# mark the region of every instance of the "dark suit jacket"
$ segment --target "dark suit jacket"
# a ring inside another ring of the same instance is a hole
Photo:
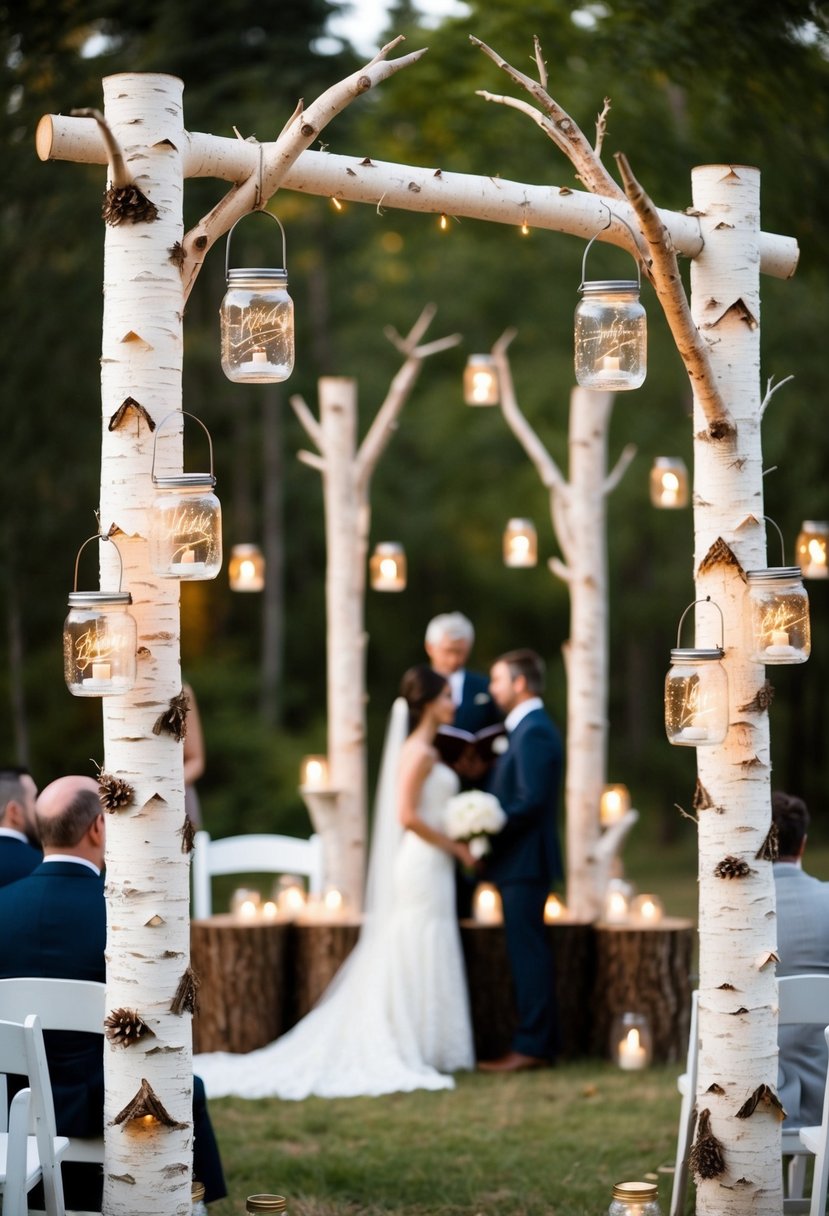
[[[9,836],[0,835],[0,887],[4,886],[26,876],[42,862],[42,853],[28,843]]]
[[[497,797],[507,816],[507,823],[503,830],[492,838],[492,851],[487,859],[486,876],[497,883],[540,881],[549,884],[563,875],[557,827],[557,808],[563,761],[563,749],[559,732],[543,708],[529,712],[509,735],[509,748],[496,760],[489,782],[490,792]]]
[[[500,712],[489,692],[489,680],[486,675],[466,670],[464,674],[461,703],[456,707],[454,725],[461,729],[474,733],[488,726],[493,725],[502,720]]]
[[[106,913],[102,878],[81,863],[56,861],[43,863],[28,876],[0,890],[0,923],[6,930],[0,937],[0,978],[30,976],[105,981]],[[96,1136],[102,1132],[104,1091],[102,1037],[98,1035],[51,1031],[44,1033],[53,1093],[58,1134],[73,1136]]]

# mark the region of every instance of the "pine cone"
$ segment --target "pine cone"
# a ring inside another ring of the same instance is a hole
[[[134,801],[134,787],[114,775],[101,772],[98,777],[99,791],[99,800],[106,811],[111,812],[129,805]]]
[[[109,226],[117,226],[123,223],[153,222],[158,216],[158,208],[146,196],[134,182],[122,187],[112,187],[106,191],[102,208],[102,217]]]
[[[115,1045],[129,1047],[136,1043],[146,1034],[152,1034],[147,1025],[136,1011],[120,1008],[111,1012],[104,1021],[104,1028],[107,1039]]]
[[[702,1179],[711,1179],[721,1176],[726,1170],[722,1145],[710,1131],[710,1111],[706,1109],[699,1114],[697,1138],[690,1151],[688,1164],[695,1177]]]
[[[725,879],[744,878],[753,872],[748,864],[744,861],[733,856],[729,855],[717,864],[714,870],[714,876]]]

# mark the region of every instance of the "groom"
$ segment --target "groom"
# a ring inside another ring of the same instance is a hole
[[[509,740],[508,750],[499,757],[490,776],[489,791],[497,797],[507,817],[506,826],[492,840],[492,850],[486,861],[486,877],[496,884],[501,894],[508,956],[516,995],[518,1024],[509,1053],[498,1059],[479,1063],[480,1070],[490,1072],[515,1072],[545,1066],[556,1052],[557,1024],[553,960],[544,921],[544,906],[552,882],[563,875],[556,823],[558,794],[562,771],[562,745],[559,733],[543,707],[544,662],[533,650],[521,649],[503,655],[492,665],[489,691],[504,716]]]

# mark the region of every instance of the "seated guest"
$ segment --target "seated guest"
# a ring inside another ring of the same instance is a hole
[[[105,982],[106,913],[103,878],[106,820],[99,800],[97,783],[89,777],[67,776],[48,785],[37,798],[36,817],[44,852],[42,863],[26,877],[0,890],[0,923],[15,929],[0,936],[0,977],[43,977]],[[103,1035],[51,1031],[44,1034],[58,1134],[92,1138],[102,1134],[104,1101]],[[194,1176],[204,1184],[206,1203],[227,1195],[214,1133],[208,1117],[203,1084],[194,1077],[193,1113],[194,1135]],[[100,1210],[102,1195],[101,1167],[67,1162],[62,1167],[67,1209]]]
[[[9,767],[0,769],[0,886],[4,886],[30,873],[42,860],[35,820],[35,806],[37,787],[31,775],[25,767]]]
[[[777,906],[778,976],[802,974],[829,973],[829,883],[821,881],[805,872],[802,867],[810,816],[804,800],[776,790],[772,796],[772,817],[778,833],[778,859],[773,866]],[[784,1126],[813,1126],[821,1123],[827,1062],[827,1050],[822,1026],[791,1026],[779,1027],[779,1060],[778,1093],[788,1117]]]

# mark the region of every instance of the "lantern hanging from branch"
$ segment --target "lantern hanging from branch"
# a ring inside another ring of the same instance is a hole
[[[665,679],[665,723],[667,736],[671,744],[694,747],[720,744],[725,738],[728,728],[728,682],[726,672],[721,662],[724,652],[722,645],[712,648],[683,648],[679,646],[682,624],[689,610],[697,603],[710,603],[720,611],[722,626],[722,613],[718,606],[708,599],[694,602],[685,609],[679,622],[676,648],[671,650],[671,665]]]
[[[67,688],[75,696],[99,697],[125,694],[134,687],[137,671],[137,627],[134,617],[126,610],[132,602],[131,593],[121,591],[121,577],[118,592],[93,591],[80,593],[77,589],[78,566],[82,550],[95,539],[113,544],[123,571],[123,563],[117,545],[108,536],[92,536],[85,541],[76,557],[74,589],[68,598],[69,611],[63,630],[64,672]]]
[[[652,505],[661,509],[674,509],[683,508],[689,504],[689,483],[688,472],[684,462],[680,458],[656,457],[650,473],[650,497]]]
[[[508,520],[503,536],[503,559],[506,566],[516,568],[523,567],[528,568],[537,565],[537,534],[535,526],[532,520],[524,518],[513,518]]]
[[[640,301],[641,273],[637,259],[637,280],[585,280],[587,255],[598,233],[586,245],[582,265],[581,298],[575,312],[575,375],[579,386],[602,391],[624,391],[640,387],[646,376],[647,331],[645,311]],[[607,228],[614,218],[611,214]]]
[[[232,547],[228,570],[230,589],[237,592],[258,592],[263,590],[265,585],[265,559],[259,547],[253,543],[237,544]]]
[[[284,228],[278,218],[270,212],[263,211],[278,224],[282,233],[283,264],[281,268],[248,267],[231,269],[229,265],[231,237],[238,219],[228,233],[226,252],[226,268],[227,290],[220,307],[221,363],[224,373],[231,381],[247,383],[267,383],[282,382],[290,376],[294,366],[294,307],[287,290],[286,245]]]
[[[829,548],[829,521],[804,521],[796,542],[796,559],[801,569],[804,578],[825,579],[829,576],[829,565],[827,561],[827,552]]]
[[[603,827],[607,827],[621,820],[630,808],[630,792],[625,784],[609,784],[604,786],[600,800],[600,822]]]
[[[748,608],[747,616],[749,657],[754,662],[766,664],[795,664],[805,662],[811,649],[809,601],[801,576],[801,567],[779,567],[746,571]],[[782,559],[785,563],[785,547],[781,530],[773,519],[763,517],[774,527],[780,540]]]
[[[497,370],[493,356],[486,354],[473,354],[468,357],[463,378],[464,402],[471,406],[497,406],[500,398]]]
[[[406,588],[407,570],[406,557],[402,546],[395,542],[382,542],[377,544],[370,560],[370,582],[373,590],[387,592],[400,592]]]
[[[152,467],[152,479],[157,491],[151,514],[149,533],[150,561],[154,573],[160,577],[184,580],[208,580],[216,577],[222,565],[221,506],[214,492],[213,457],[212,440],[206,427],[195,415],[187,414],[201,425],[208,439],[210,462],[210,472],[157,476],[155,472],[156,446],[159,434],[170,417],[177,416],[175,412],[166,416],[156,430]]]

